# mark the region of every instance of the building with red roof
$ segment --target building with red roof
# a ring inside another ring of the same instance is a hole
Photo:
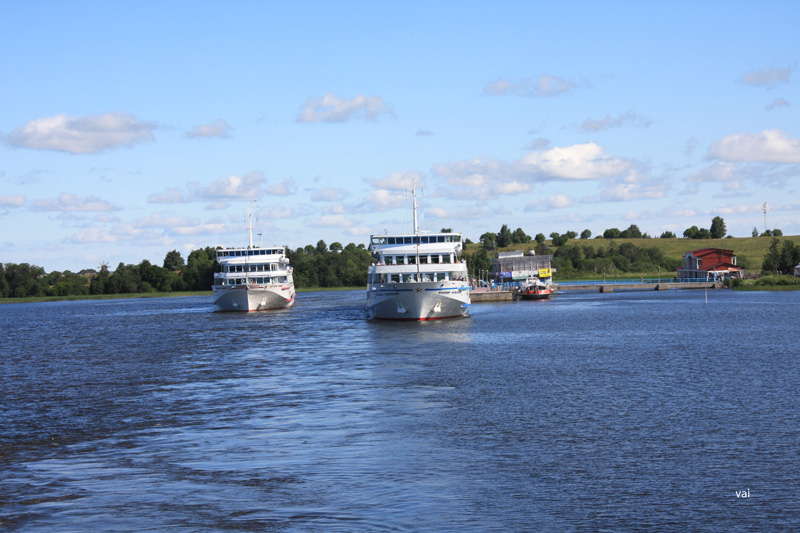
[[[677,269],[679,279],[695,279],[699,278],[706,279],[743,278],[744,270],[736,265],[736,256],[732,250],[728,250],[713,248],[706,248],[695,250],[685,253],[683,260],[683,265]]]

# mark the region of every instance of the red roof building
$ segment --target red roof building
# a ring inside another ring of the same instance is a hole
[[[683,261],[683,265],[677,269],[679,279],[695,279],[699,278],[706,279],[741,278],[744,274],[744,270],[736,266],[736,256],[732,250],[728,250],[713,248],[706,248],[687,252],[684,256]]]

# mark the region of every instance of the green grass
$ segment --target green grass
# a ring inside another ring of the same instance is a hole
[[[576,239],[568,241],[566,246],[577,245],[586,245],[596,248],[602,247],[607,248],[611,242],[615,242],[617,246],[626,242],[630,242],[638,247],[654,247],[660,250],[666,258],[680,260],[689,251],[706,248],[719,248],[732,250],[737,257],[738,264],[750,272],[760,271],[765,257],[769,250],[773,237],[748,237],[742,238],[707,239],[688,239],[684,238],[666,239],[653,238],[649,239]],[[500,249],[497,251],[532,250],[537,244],[533,242],[525,245],[515,245]],[[800,236],[785,236],[776,238],[781,240],[790,240],[796,245],[800,246]],[[466,250],[472,253],[481,243],[473,243],[466,246]],[[548,240],[548,244],[554,252],[558,249]],[[652,277],[652,273],[646,273],[644,277]]]
[[[765,276],[758,279],[753,279],[743,280],[739,285],[732,287],[737,290],[750,291],[785,291],[800,290],[800,279],[792,276]]]

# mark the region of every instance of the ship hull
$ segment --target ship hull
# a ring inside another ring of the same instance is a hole
[[[225,286],[213,286],[213,293],[214,303],[220,311],[230,311],[245,312],[289,308],[295,303],[295,293],[292,286],[276,286],[238,285],[229,287]]]
[[[551,295],[551,291],[543,292],[526,292],[524,291],[520,293],[520,298],[523,300],[538,300],[549,299]]]
[[[412,282],[393,284],[372,284],[368,286],[366,308],[370,319],[387,320],[422,321],[453,318],[467,317],[470,304],[469,291],[469,286],[462,282]]]

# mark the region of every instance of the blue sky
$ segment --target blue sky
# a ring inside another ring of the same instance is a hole
[[[713,216],[723,216],[730,234],[743,237],[764,229],[763,204],[767,204],[767,226],[800,235],[800,35],[798,2],[659,2],[26,2],[11,0],[0,4],[0,263],[30,262],[49,270],[72,270],[148,260],[159,265],[172,248],[187,254],[200,246],[247,244],[243,216],[254,199],[264,244],[366,243],[371,233],[408,231],[412,223],[407,189],[413,178],[422,185],[420,227],[434,232],[446,226],[474,240],[504,224],[529,234],[589,230],[594,234],[635,224],[654,237],[669,229],[679,235],[689,226],[709,227]]]

